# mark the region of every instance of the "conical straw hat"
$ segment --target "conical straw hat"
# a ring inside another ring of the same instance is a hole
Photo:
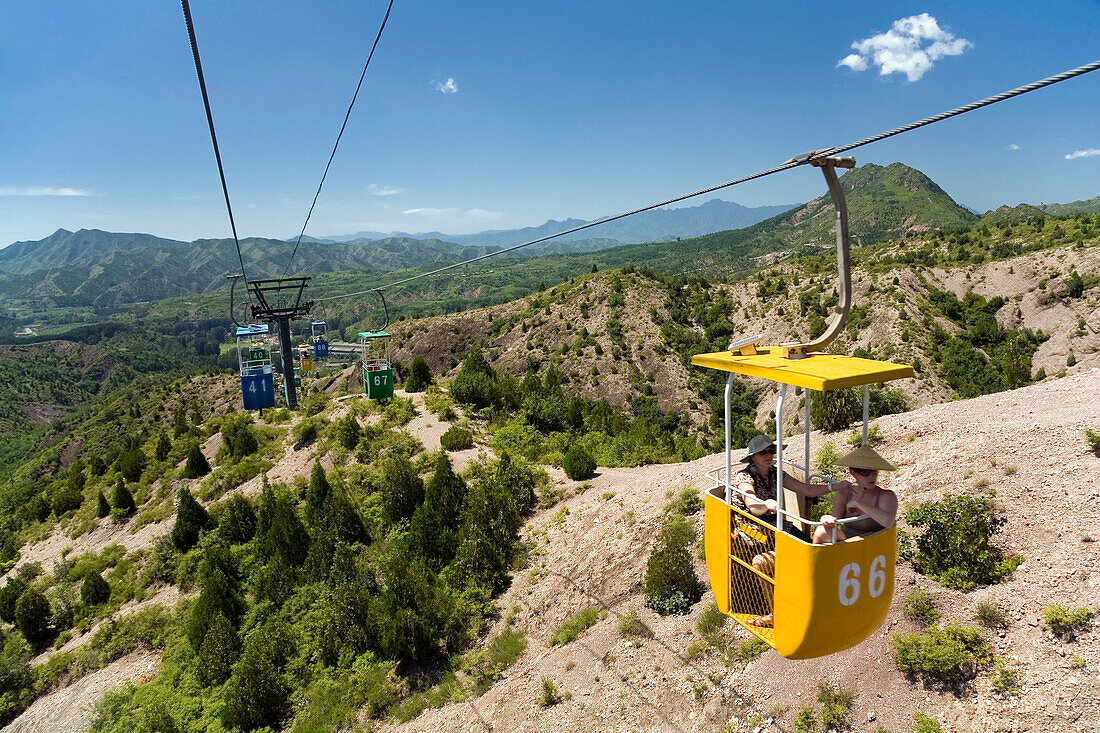
[[[868,445],[863,445],[836,461],[836,465],[868,470],[889,471],[897,471],[897,467],[882,457]]]

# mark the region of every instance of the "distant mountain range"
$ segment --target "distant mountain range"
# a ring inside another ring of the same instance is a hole
[[[558,242],[583,242],[595,239],[612,245],[654,241],[664,241],[696,236],[726,230],[743,228],[793,208],[799,204],[750,207],[717,199],[713,199],[699,206],[657,209],[595,227],[589,230],[561,237]],[[589,223],[585,220],[571,218],[564,220],[549,220],[540,226],[508,230],[490,230],[474,234],[458,235],[433,232],[411,234],[402,232],[386,233],[363,231],[352,234],[317,238],[310,241],[342,242],[347,243],[381,239],[394,236],[421,239],[438,239],[462,244],[507,247],[536,239]]]
[[[18,242],[0,251],[0,298],[33,303],[34,310],[54,306],[88,306],[103,308],[210,292],[224,286],[226,274],[240,269],[232,239],[200,240],[188,243],[141,234],[120,234],[97,230],[61,231],[37,242]],[[805,247],[831,247],[835,236],[831,199],[825,195],[798,207],[744,207],[715,199],[700,206],[656,211],[595,228],[590,232],[609,236],[550,242],[518,251],[509,257],[568,254],[574,258],[599,249],[599,267],[617,267],[632,263],[671,273],[709,270],[708,278],[743,273],[759,255]],[[843,174],[853,244],[867,244],[932,229],[957,229],[974,224],[1100,209],[1100,197],[1064,205],[1003,207],[980,217],[955,202],[944,190],[918,170],[896,162],[888,166],[865,165]],[[569,218],[530,228],[445,238],[393,237],[350,243],[303,240],[292,271],[302,273],[351,273],[379,283],[386,272],[465,260],[583,223]],[[247,238],[241,244],[247,274],[252,279],[281,276],[292,245],[282,240]],[[769,210],[783,212],[743,228],[727,224],[733,216],[759,217]],[[609,235],[641,241],[624,245]]]

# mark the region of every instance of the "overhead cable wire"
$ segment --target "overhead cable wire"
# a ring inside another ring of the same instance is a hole
[[[243,257],[233,215],[222,162],[216,136],[214,124],[203,73],[188,0],[181,0],[182,7],[191,47],[212,143],[234,240],[241,268],[241,272],[247,282]]]
[[[463,261],[411,276],[380,286],[361,291],[317,299],[326,301],[358,296],[390,288],[478,262],[490,258],[657,208],[736,185],[806,164],[812,160],[841,153],[932,124],[1046,87],[1100,69],[1100,59],[1091,63],[922,119],[842,146],[812,151],[801,155],[778,166],[730,181],[604,218]]]
[[[289,271],[315,206],[349,119],[369,66],[386,25],[391,12],[394,0],[390,0],[385,14],[365,63],[359,80],[327,163],[302,228],[283,274],[284,278]]]

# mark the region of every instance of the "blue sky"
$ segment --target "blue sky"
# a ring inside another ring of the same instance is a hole
[[[309,228],[315,237],[364,230],[461,233],[541,224],[546,218],[593,218],[650,203],[776,165],[799,152],[846,142],[1100,58],[1100,1],[1057,2],[789,3],[695,2],[448,2],[397,0]],[[172,1],[0,3],[0,244],[44,237],[60,227],[147,232],[179,240],[230,235],[179,4]],[[299,231],[386,2],[194,2],[192,10],[240,235],[290,237]],[[1100,195],[1100,73],[1096,73],[855,152],[859,163],[901,161],[925,171],[961,203],[981,210],[1007,203],[1068,201]],[[800,202],[824,192],[819,172],[800,168],[717,194],[746,205]]]

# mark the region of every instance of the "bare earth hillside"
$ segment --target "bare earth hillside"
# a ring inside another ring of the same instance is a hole
[[[753,730],[752,713],[765,717],[782,712],[776,725],[788,730],[799,707],[811,704],[819,681],[826,678],[858,690],[852,716],[856,730],[910,731],[916,710],[941,720],[948,731],[1095,731],[1100,720],[1100,634],[1088,631],[1072,644],[1054,640],[1042,626],[1041,610],[1050,604],[1096,608],[1100,603],[1099,548],[1093,540],[1100,525],[1100,459],[1084,443],[1084,427],[1100,425],[1100,371],[1090,370],[1068,378],[967,401],[930,406],[877,421],[886,439],[880,451],[903,468],[889,483],[907,503],[936,499],[946,492],[976,492],[985,479],[1003,505],[1007,522],[997,541],[1026,560],[1006,583],[965,594],[947,590],[901,565],[891,613],[881,631],[853,649],[818,660],[793,662],[768,652],[752,663],[727,666],[713,654],[690,660],[687,651],[699,638],[694,625],[710,594],[686,617],[659,618],[642,606],[639,583],[667,493],[691,485],[703,490],[699,474],[718,460],[712,457],[691,463],[627,469],[603,469],[587,491],[564,502],[568,512],[559,525],[558,510],[548,510],[529,523],[526,532],[542,549],[529,570],[519,573],[498,603],[504,615],[517,608],[514,625],[532,638],[526,653],[484,697],[426,712],[397,731],[714,731],[733,720],[733,730]],[[980,675],[961,696],[920,686],[895,670],[888,638],[892,632],[918,630],[900,611],[902,599],[916,585],[932,591],[945,622],[972,623],[977,602],[992,599],[1009,609],[1009,629],[983,632],[999,656],[1022,674],[1022,692],[1007,699],[992,692],[988,672]],[[564,618],[590,605],[606,611],[606,617],[572,644],[548,648],[547,641]],[[628,641],[617,632],[618,618],[633,609],[656,632],[653,640]],[[545,710],[535,704],[545,676],[572,697]],[[1086,660],[1083,669],[1072,666],[1072,656]],[[814,435],[815,450],[825,437]]]

